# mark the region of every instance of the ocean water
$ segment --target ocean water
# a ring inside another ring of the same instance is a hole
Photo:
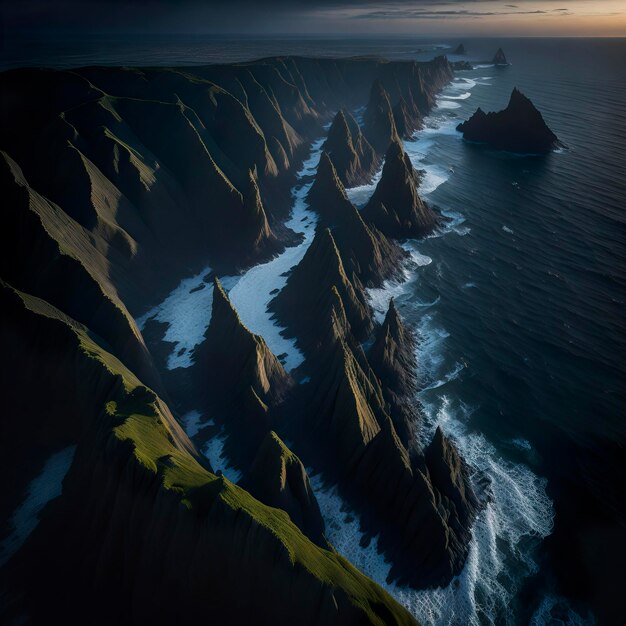
[[[347,517],[337,494],[314,480],[331,539],[340,551],[387,588],[426,624],[563,624],[616,623],[611,618],[625,587],[623,565],[625,526],[625,401],[626,347],[624,313],[626,271],[626,40],[467,40],[468,59],[479,63],[477,69],[460,73],[442,93],[423,130],[405,144],[414,166],[424,172],[421,193],[449,219],[445,227],[425,240],[407,243],[414,261],[404,281],[369,293],[380,318],[393,294],[407,323],[417,330],[424,440],[440,425],[455,441],[492,498],[474,528],[470,557],[461,575],[448,588],[417,593],[386,584],[387,566],[372,544],[361,549],[358,523]],[[2,56],[4,67],[29,64],[64,67],[89,64],[162,65],[239,61],[275,54],[338,56],[373,54],[399,59],[426,59],[453,48],[459,41],[290,39],[281,41],[172,38],[160,46],[148,39],[15,47]],[[488,111],[504,108],[514,85],[531,98],[566,148],[541,158],[504,154],[465,143],[454,128],[479,106]],[[182,347],[196,345],[206,320],[189,320],[174,297],[161,317],[181,320],[172,338]],[[488,61],[500,45],[513,65],[496,69]],[[366,202],[374,186],[364,186],[349,193],[357,205]],[[187,366],[184,356],[171,367]]]

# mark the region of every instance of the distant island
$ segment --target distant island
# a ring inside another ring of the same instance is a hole
[[[477,109],[470,119],[458,125],[457,130],[463,133],[464,139],[474,142],[484,143],[496,149],[519,153],[540,154],[549,152],[560,145],[558,138],[550,129],[545,122],[543,117],[530,100],[514,87],[507,108],[501,111],[485,113],[481,108]]]

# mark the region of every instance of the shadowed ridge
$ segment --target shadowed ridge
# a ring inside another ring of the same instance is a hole
[[[330,229],[324,228],[319,230],[300,263],[293,269],[284,288],[270,303],[270,308],[287,328],[290,334],[297,337],[299,343],[307,352],[314,351],[327,329],[320,326],[321,315],[331,309],[332,304],[329,299],[335,302],[334,287],[342,302],[346,318],[355,337],[365,339],[373,328],[370,311],[361,286],[353,283],[346,273],[342,259]]]
[[[229,441],[228,450],[233,461],[240,465],[245,463],[267,432],[278,418],[277,411],[293,381],[261,336],[253,334],[242,322],[217,277],[214,281],[211,321],[205,333],[205,341],[195,349],[194,358],[196,362],[195,377],[199,389],[203,391],[203,401],[209,412],[236,432],[237,446]]]
[[[301,461],[283,442],[275,432],[271,431],[264,438],[243,484],[255,497],[265,504],[286,511],[292,520],[312,541],[324,548],[328,545],[324,537],[325,526],[316,497],[311,487],[308,475]]]
[[[364,134],[370,144],[378,154],[384,154],[387,150],[390,143],[399,139],[395,123],[393,112],[388,94],[384,88],[382,82],[377,78],[372,86],[368,103],[364,115]]]
[[[343,109],[341,109],[336,115],[329,130],[327,139],[323,147],[332,159],[341,182],[347,187],[351,187],[366,183],[373,177],[379,164],[379,160],[374,150],[365,138],[353,116]]]
[[[391,407],[391,414],[394,425],[404,445],[408,447],[413,441],[418,417],[416,393],[416,373],[417,365],[415,353],[415,338],[411,330],[405,327],[400,317],[392,298],[383,324],[378,328],[374,343],[368,354],[368,360],[381,381],[384,395]]]
[[[419,178],[399,139],[395,139],[388,148],[381,178],[370,200],[361,213],[364,219],[375,226],[385,235],[396,238],[420,237],[430,232],[438,223],[437,215],[422,200],[418,192]]]
[[[319,213],[321,225],[330,227],[348,275],[355,275],[362,284],[373,286],[380,286],[384,280],[399,273],[399,266],[405,254],[401,248],[389,240],[375,228],[367,225],[356,208],[349,200],[329,156],[324,152],[321,156],[316,178],[307,198],[311,209]]]

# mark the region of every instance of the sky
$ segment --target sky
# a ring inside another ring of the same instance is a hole
[[[529,36],[626,36],[626,0],[489,0],[393,0],[378,2],[369,0],[104,0],[0,0],[1,33],[5,36],[29,33],[52,34],[182,33],[207,34],[285,34],[368,35]]]

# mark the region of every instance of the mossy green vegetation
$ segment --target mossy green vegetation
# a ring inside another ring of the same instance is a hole
[[[3,282],[2,286],[14,292],[30,312],[55,321],[59,332],[73,331],[78,357],[87,359],[90,364],[102,367],[105,373],[123,384],[112,385],[111,395],[100,409],[101,419],[109,420],[111,431],[116,439],[131,444],[138,463],[150,472],[159,476],[162,488],[179,496],[182,505],[198,516],[208,516],[208,512],[216,506],[227,506],[239,516],[248,516],[255,523],[270,532],[283,547],[293,568],[302,568],[320,583],[347,597],[351,604],[363,611],[365,623],[381,626],[415,624],[413,617],[379,586],[364,575],[336,552],[319,547],[305,536],[283,510],[264,505],[243,489],[221,476],[217,476],[207,469],[163,402],[115,357],[108,352],[103,342],[85,327],[41,299],[12,289]],[[281,442],[283,454],[289,457],[293,455]]]

